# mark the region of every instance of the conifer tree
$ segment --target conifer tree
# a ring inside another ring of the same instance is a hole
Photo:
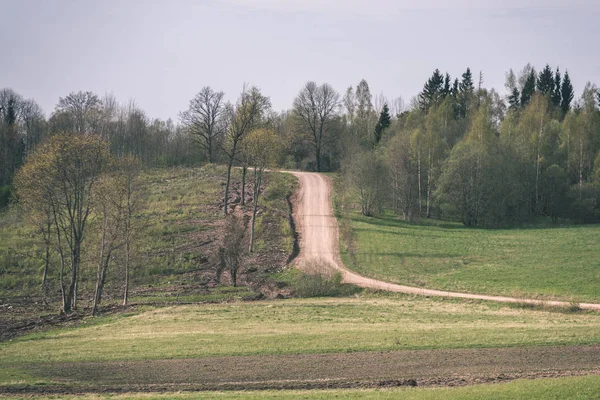
[[[375,128],[375,144],[379,143],[382,137],[383,131],[390,126],[391,122],[391,117],[389,113],[389,109],[387,103],[385,103],[380,114],[379,120]]]
[[[520,95],[519,91],[517,87],[514,87],[511,94],[510,94],[508,98],[509,106],[512,109],[518,109],[520,105],[520,103],[519,99]]]
[[[451,90],[450,81],[451,79],[449,74],[447,72],[445,75],[443,91],[442,92],[442,96],[445,98],[449,95],[451,94]]]
[[[458,104],[457,106],[458,116],[464,118],[468,115],[469,107],[469,103],[473,95],[474,89],[472,74],[470,68],[467,68],[466,72],[462,74],[462,80],[459,85]]]
[[[555,107],[560,107],[561,103],[562,96],[561,95],[561,76],[559,68],[557,66],[557,69],[555,73],[554,82],[554,92],[552,95],[552,102]]]
[[[537,90],[544,96],[549,95],[547,96],[552,96],[554,93],[554,89],[555,81],[550,67],[547,63],[544,68],[539,74],[537,81]]]
[[[527,77],[527,78],[521,92],[521,107],[525,108],[531,99],[535,92],[536,84],[536,74],[534,69],[532,69]]]
[[[419,105],[422,110],[426,113],[432,105],[437,104],[439,100],[442,96],[444,88],[444,76],[440,73],[439,69],[436,69],[431,76],[427,81],[424,86],[423,91],[419,94],[418,99]]]
[[[571,103],[574,97],[573,87],[571,83],[568,71],[565,71],[564,77],[561,88],[561,108],[564,115],[568,112],[571,107]]]
[[[462,76],[462,80],[460,84],[460,91],[465,93],[472,92],[474,91],[474,87],[472,75],[470,68],[468,67],[465,72]]]

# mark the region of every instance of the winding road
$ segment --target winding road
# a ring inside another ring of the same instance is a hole
[[[312,260],[320,260],[333,269],[341,272],[344,282],[367,288],[418,295],[484,300],[508,303],[520,303],[537,304],[551,306],[571,306],[569,302],[541,300],[452,292],[414,287],[395,284],[365,277],[349,270],[343,263],[339,255],[338,226],[332,209],[331,192],[331,181],[323,175],[318,173],[287,171],[298,178],[299,184],[294,203],[294,218],[300,241],[300,254],[296,262],[298,268],[303,269]],[[579,303],[579,308],[600,311],[600,304],[586,303]]]

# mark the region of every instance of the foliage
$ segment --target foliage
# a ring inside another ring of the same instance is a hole
[[[63,312],[67,313],[76,307],[79,272],[82,254],[82,246],[89,217],[93,208],[93,190],[102,172],[108,168],[110,162],[107,144],[97,135],[72,135],[64,134],[55,136],[38,148],[19,172],[15,180],[15,185],[19,201],[26,213],[35,218],[39,215],[50,216],[54,235],[56,239],[55,245],[60,259],[60,277],[63,302]],[[67,272],[70,276],[67,281]]]
[[[382,158],[377,152],[369,151],[356,155],[346,168],[345,174],[350,185],[358,195],[360,201],[362,214],[368,216],[380,213],[382,210],[386,195],[387,170]]]

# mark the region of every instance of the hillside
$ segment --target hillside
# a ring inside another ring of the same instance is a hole
[[[289,224],[290,207],[287,198],[292,193],[295,180],[288,174],[268,173],[257,218],[255,251],[244,260],[240,287],[232,288],[227,271],[223,272],[220,284],[216,279],[216,269],[219,263],[218,251],[223,239],[222,197],[226,170],[220,166],[209,165],[201,168],[150,169],[143,172],[140,179],[144,202],[136,218],[140,227],[135,243],[130,301],[133,306],[145,305],[214,302],[286,295],[290,289],[279,289],[275,281],[269,279],[269,274],[282,270],[294,250],[294,236]],[[16,206],[0,214],[0,325],[6,328],[39,315],[57,315],[60,299],[57,268],[53,264],[50,269],[45,294],[40,288],[43,266],[43,244],[41,238],[25,220]],[[79,312],[86,312],[95,281],[97,246],[97,237],[91,234],[86,239],[86,248],[79,290],[82,301]],[[122,257],[118,252],[109,268],[103,303],[109,310],[121,302],[123,283]],[[241,173],[237,170],[233,172],[231,198],[240,198]],[[236,214],[248,216],[252,205],[250,200],[244,208],[236,202],[233,207]]]

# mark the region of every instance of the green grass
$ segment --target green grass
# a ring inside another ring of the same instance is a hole
[[[407,223],[390,214],[377,218],[368,218],[353,212],[348,214],[353,228],[356,250],[353,258],[346,252],[342,239],[340,243],[343,260],[348,267],[366,276],[401,284],[453,291],[526,297],[575,301],[600,302],[600,225],[545,227],[522,229],[481,229],[467,228],[457,223],[424,220],[419,224]]]
[[[377,399],[436,400],[485,400],[489,399],[504,400],[522,399],[535,400],[591,400],[600,398],[600,376],[587,376],[583,377],[575,377],[533,380],[518,380],[506,383],[449,388],[411,388],[389,389],[355,389],[319,390],[246,391],[182,393],[138,393],[116,394],[94,394],[73,396],[59,395],[36,396],[37,399],[83,399],[88,400],[111,399],[143,399],[147,400],[162,399],[184,400],[201,399],[304,399]],[[8,399],[23,399],[32,397],[28,396],[9,396]]]
[[[600,315],[593,313],[568,314],[507,308],[483,303],[445,302],[430,299],[397,295],[368,295],[347,298],[295,300],[180,306],[154,309],[133,315],[86,320],[80,327],[55,330],[27,335],[0,344],[0,375],[0,382],[14,379],[6,375],[11,369],[31,363],[162,359],[236,355],[322,353],[416,349],[457,348],[600,343]]]
[[[137,225],[141,227],[134,246],[131,302],[136,304],[229,301],[252,297],[250,290],[217,288],[208,292],[197,289],[208,283],[217,260],[216,252],[220,242],[219,229],[222,222],[221,196],[224,189],[226,170],[225,166],[208,165],[198,168],[184,168],[150,169],[142,172],[140,179],[145,205],[135,218]],[[41,239],[27,223],[17,208],[13,207],[0,213],[0,300],[24,295],[36,302],[42,295],[41,284],[43,246]],[[261,212],[256,231],[256,253],[278,254],[277,261],[281,264],[292,252],[293,234],[289,228],[287,196],[297,180],[289,174],[267,173],[265,177],[266,189],[260,200]],[[90,296],[85,295],[94,289],[98,237],[91,219],[87,233],[79,285],[84,307]],[[116,261],[110,265],[104,300],[105,304],[117,303],[122,290],[123,272],[119,266],[123,256],[120,249],[115,252]],[[58,275],[56,267],[49,270],[50,300],[59,301]],[[248,260],[248,265],[260,271],[263,267],[275,271],[280,265],[256,265],[257,260]],[[232,172],[232,186],[241,181],[241,171],[235,168]],[[262,262],[274,262],[273,258],[257,257]],[[143,288],[142,294],[136,294],[135,287]],[[189,274],[195,274],[192,281]],[[183,286],[188,292],[181,292]]]

